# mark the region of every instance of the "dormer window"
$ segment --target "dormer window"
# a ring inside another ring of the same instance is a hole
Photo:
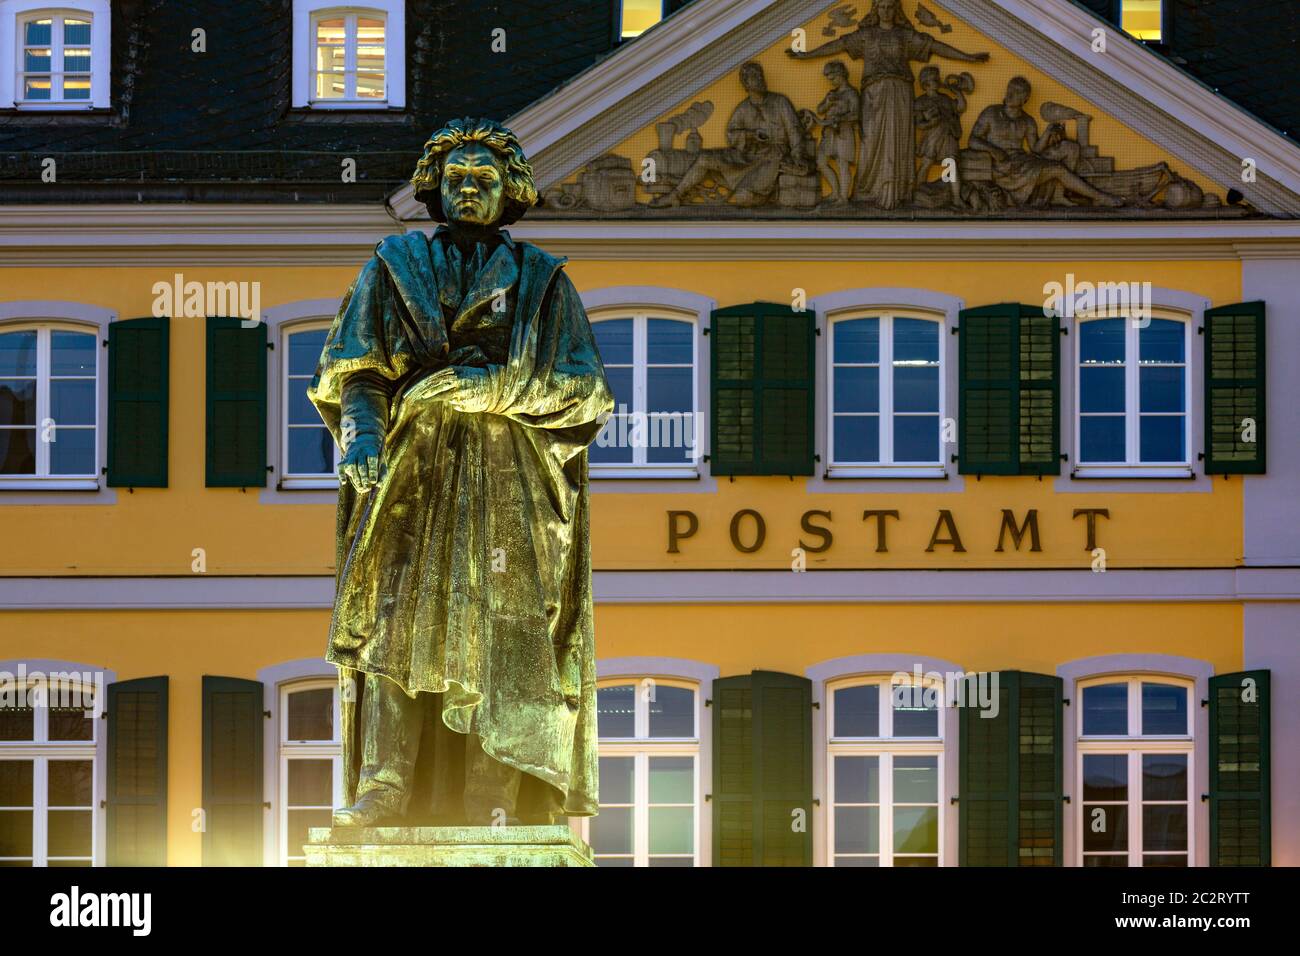
[[[294,65],[293,106],[323,109],[373,109],[405,106],[405,44],[404,3],[400,0],[372,0],[364,6],[340,6],[324,0],[294,0]]]
[[[54,7],[42,6],[41,0],[0,0],[0,107],[34,110],[74,110],[109,106],[110,8],[108,0],[84,0]]]

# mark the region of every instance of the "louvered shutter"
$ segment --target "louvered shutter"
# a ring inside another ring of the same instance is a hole
[[[107,789],[106,839],[108,866],[166,866],[167,858],[168,677],[160,676],[113,683],[107,687]]]
[[[168,480],[169,318],[148,317],[113,322],[108,327],[108,439],[107,484],[113,487],[166,487]]]
[[[208,866],[256,866],[262,863],[263,789],[263,743],[264,721],[263,686],[260,682],[224,677],[203,676],[202,794],[205,823],[203,842],[203,865]]]
[[[1258,670],[1214,676],[1210,681],[1210,865],[1215,866],[1267,866],[1271,864],[1270,776],[1270,671]]]
[[[207,319],[206,392],[206,486],[211,487],[264,487],[266,482],[267,325],[261,323],[245,329],[238,318],[215,317]]]
[[[1207,474],[1264,474],[1266,469],[1265,421],[1266,417],[1266,392],[1265,305],[1262,301],[1210,309],[1205,314],[1204,341],[1205,470]]]

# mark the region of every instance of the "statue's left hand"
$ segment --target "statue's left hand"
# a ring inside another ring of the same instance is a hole
[[[458,411],[474,413],[486,411],[491,403],[491,377],[488,369],[468,366],[449,366],[421,379],[406,392],[404,401],[445,401]]]

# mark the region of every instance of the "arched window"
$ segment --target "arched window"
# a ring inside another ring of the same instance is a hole
[[[362,5],[343,5],[327,0],[294,0],[294,49],[295,71],[293,105],[321,108],[379,108],[404,106],[405,85],[405,5],[403,0],[372,0]]]
[[[109,106],[110,6],[108,0],[72,0],[54,5],[36,0],[0,0],[0,105],[33,110],[84,109]]]
[[[95,484],[99,473],[99,331],[91,326],[62,322],[0,323],[0,487],[37,479],[65,479],[72,485]]]
[[[332,436],[322,421],[320,415],[307,396],[307,390],[319,362],[330,325],[328,320],[296,323],[286,328],[283,333],[282,393],[280,407],[283,411],[281,424],[281,484],[287,486],[333,486],[337,480],[337,466],[340,454]]]
[[[1106,675],[1077,682],[1076,777],[1081,802],[1080,833],[1081,861],[1083,866],[1189,866],[1195,859],[1194,846],[1193,795],[1195,784],[1192,681],[1153,675]]]
[[[1190,371],[1191,322],[1185,317],[1171,313],[1142,321],[1125,318],[1086,318],[1079,320],[1076,351],[1077,372],[1075,401],[1078,408],[1075,439],[1078,466],[1075,475],[1183,476],[1190,475],[1192,442],[1191,431],[1192,385]]]
[[[96,861],[102,818],[96,809],[99,801],[97,738],[102,732],[94,675],[69,673],[33,674],[21,681],[8,674],[0,684],[0,866],[92,866]]]
[[[609,310],[591,315],[592,327],[615,402],[615,411],[589,451],[592,476],[694,477],[703,446],[697,374],[697,324],[694,315],[663,308]]]
[[[337,681],[329,679],[295,681],[279,687],[279,794],[276,802],[279,809],[277,858],[279,865],[302,866],[306,863],[303,848],[310,828],[331,826],[333,808],[342,804],[342,760]]]
[[[942,474],[942,419],[945,414],[944,325],[942,318],[913,310],[879,309],[831,316],[830,327],[828,390],[830,415],[828,443],[831,474],[916,475]]]
[[[583,821],[584,838],[590,843],[598,866],[695,866],[699,863],[700,805],[699,687],[692,681],[647,677],[643,678],[616,678],[600,682],[597,692],[599,742],[600,816]]]
[[[827,773],[830,811],[827,815],[831,866],[943,866],[943,823],[945,698],[943,684],[885,675],[847,678],[827,686]]]

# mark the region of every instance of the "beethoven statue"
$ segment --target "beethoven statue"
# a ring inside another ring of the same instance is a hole
[[[587,316],[561,261],[503,231],[538,201],[531,168],[515,135],[492,120],[451,121],[428,141],[411,182],[440,225],[431,237],[420,231],[384,239],[349,290],[328,335],[309,395],[342,450],[337,531],[337,594],[326,656],[340,671],[345,807],[334,812],[334,826],[536,824],[597,812],[596,682],[590,578],[587,451],[614,405]]]

